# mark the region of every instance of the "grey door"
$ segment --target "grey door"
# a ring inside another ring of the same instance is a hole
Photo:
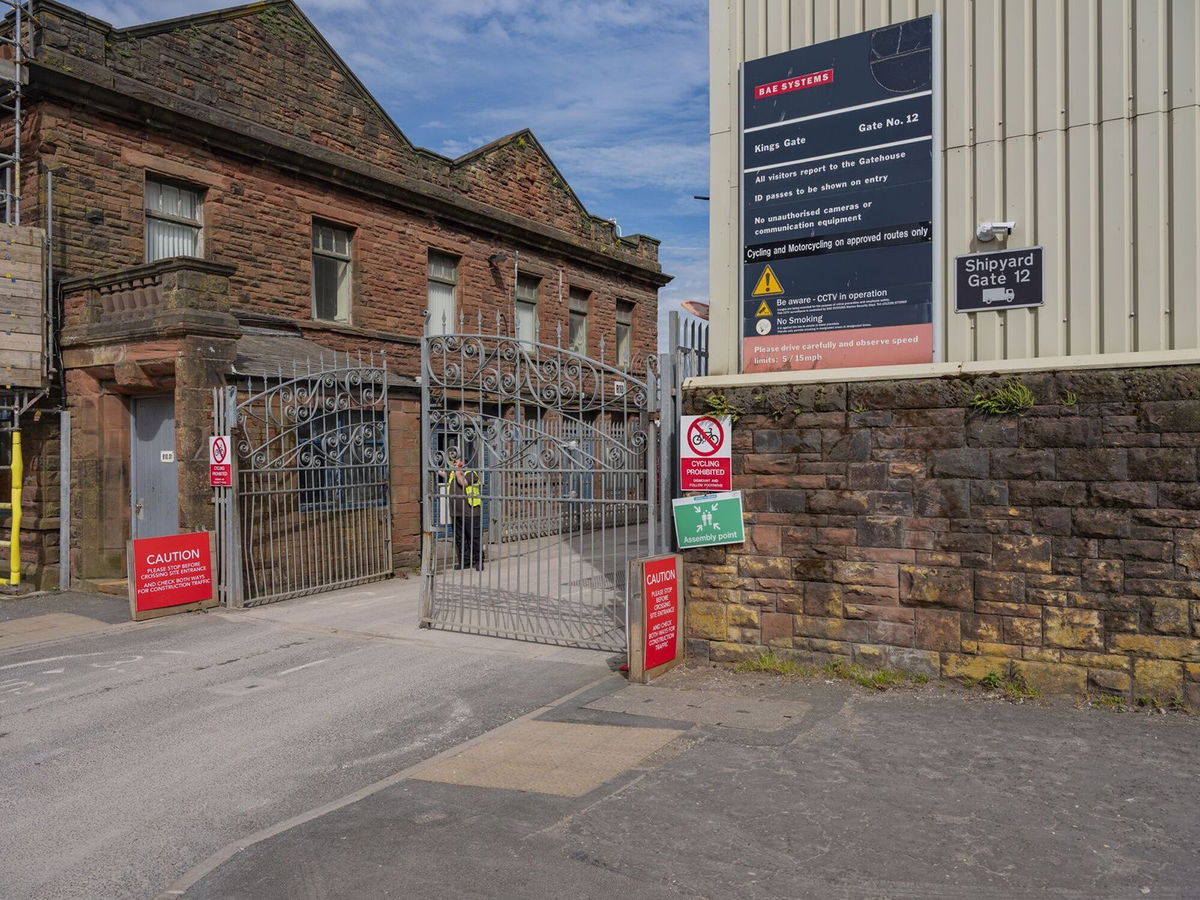
[[[132,538],[142,538],[173,534],[178,531],[178,509],[177,464],[175,460],[175,419],[173,395],[137,398],[133,402],[131,454],[132,468]]]

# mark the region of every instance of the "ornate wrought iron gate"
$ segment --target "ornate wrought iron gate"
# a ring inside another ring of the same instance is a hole
[[[614,651],[625,650],[628,563],[656,549],[654,395],[647,380],[565,349],[482,332],[428,336],[422,344],[423,574],[422,619],[423,626]],[[456,504],[448,497],[449,475],[459,461],[480,478],[482,554],[454,544],[456,526],[469,536],[475,525],[453,515]]]
[[[222,601],[229,606],[255,605],[389,577],[392,573],[386,358],[375,354],[295,365],[291,373],[247,377],[241,384],[216,390],[215,433],[231,435],[234,453],[234,488],[218,488],[218,565]]]

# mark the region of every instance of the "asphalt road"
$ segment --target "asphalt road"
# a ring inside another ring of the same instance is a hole
[[[97,626],[100,631],[0,652],[0,890],[4,898],[146,897],[161,891],[192,866],[232,841],[355,791],[578,689],[610,672],[605,654],[415,629],[417,580],[383,583],[246,611],[218,611],[167,618],[148,623]]]

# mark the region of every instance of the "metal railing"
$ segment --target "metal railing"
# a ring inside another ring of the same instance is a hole
[[[653,391],[649,382],[602,361],[557,346],[527,342],[503,333],[500,319],[489,334],[478,316],[473,332],[426,336],[422,349],[423,626],[614,651],[625,648],[628,565],[653,551],[657,543],[657,454]],[[474,513],[454,473],[461,468],[465,481],[479,483],[482,503]]]
[[[230,606],[250,606],[391,577],[393,570],[387,360],[381,353],[295,363],[290,371],[246,378],[241,384],[215,389],[215,433],[232,437],[233,487],[217,489],[219,580],[222,602]]]

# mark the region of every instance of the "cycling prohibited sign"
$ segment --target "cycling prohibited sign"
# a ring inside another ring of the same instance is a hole
[[[232,473],[230,459],[230,439],[228,435],[210,436],[209,455],[210,487],[232,487]]]
[[[704,416],[681,416],[680,483],[682,491],[732,491],[731,438],[731,417]]]

